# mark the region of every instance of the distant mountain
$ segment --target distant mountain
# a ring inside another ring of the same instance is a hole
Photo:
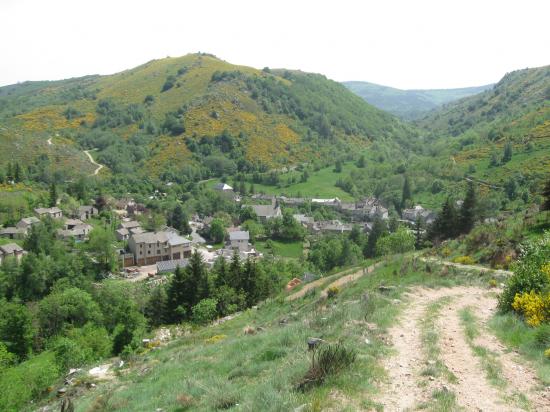
[[[428,112],[446,103],[477,94],[493,86],[489,85],[474,87],[450,89],[405,90],[389,87],[367,82],[357,81],[342,82],[346,87],[369,103],[380,109],[387,111],[400,117],[407,120],[414,120],[420,118]]]

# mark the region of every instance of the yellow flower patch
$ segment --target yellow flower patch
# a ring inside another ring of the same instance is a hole
[[[531,326],[538,326],[542,323],[546,322],[550,320],[550,294],[543,295],[531,290],[529,293],[516,294],[512,306],[515,311],[523,315],[527,324]]]

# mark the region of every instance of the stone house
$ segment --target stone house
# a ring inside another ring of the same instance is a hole
[[[63,213],[62,213],[61,209],[60,209],[56,207],[53,207],[49,208],[35,208],[34,211],[37,217],[41,219],[48,216],[54,219],[59,219],[63,217]]]
[[[23,230],[28,231],[32,225],[39,223],[40,223],[40,220],[36,217],[32,216],[32,217],[23,218],[17,223],[16,227],[20,229],[25,229]]]
[[[81,220],[86,220],[98,215],[98,209],[92,206],[84,205],[85,206],[81,206],[77,209],[76,216]]]
[[[252,208],[260,221],[260,222],[264,223],[268,220],[274,218],[282,217],[282,211],[276,199],[272,197],[272,201],[270,205],[251,205]]]
[[[7,228],[0,229],[0,237],[10,239],[24,239],[27,233],[27,229],[20,228],[14,227],[5,227]]]
[[[134,264],[139,266],[155,264],[160,261],[177,260],[190,257],[192,252],[190,240],[186,239],[171,231],[162,231],[158,232],[146,232],[133,235],[129,237],[128,246],[134,257]]]
[[[247,252],[249,249],[249,244],[250,236],[248,231],[233,231],[229,233],[229,248],[233,250],[237,250],[240,252]]]
[[[26,254],[22,247],[14,243],[8,243],[10,244],[0,245],[0,264],[7,258],[11,257],[15,258],[19,263],[25,253]]]

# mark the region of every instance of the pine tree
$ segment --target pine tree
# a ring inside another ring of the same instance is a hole
[[[241,195],[244,196],[246,195],[246,188],[244,180],[241,180],[239,184],[239,190],[238,190]]]
[[[402,196],[401,207],[404,208],[406,207],[407,201],[413,200],[412,199],[410,185],[409,179],[407,175],[405,178],[402,191]]]
[[[174,209],[172,213],[171,220],[171,225],[183,234],[189,234],[192,232],[191,228],[189,224],[188,218],[181,205],[177,204]]]
[[[253,183],[250,184],[249,192],[251,195],[255,193],[255,188]]]
[[[463,203],[461,207],[459,217],[458,228],[461,233],[465,234],[470,232],[474,225],[475,220],[476,200],[476,194],[474,184],[471,180],[468,184],[468,189]]]
[[[49,206],[51,207],[55,207],[57,204],[57,190],[55,182],[53,183],[52,183],[50,187],[49,198]]]
[[[220,256],[215,262],[214,271],[216,274],[215,282],[214,283],[214,287],[217,289],[223,286],[228,286],[228,268],[224,257]]]
[[[14,181],[17,183],[22,181],[22,171],[19,163],[18,162],[15,164],[14,177]]]
[[[258,298],[257,277],[257,269],[256,264],[249,256],[244,265],[242,276],[241,288],[245,295],[246,302],[247,306],[251,306],[256,302]]]
[[[241,271],[242,271],[240,259],[238,251],[235,251],[232,258],[229,268],[228,279],[228,286],[229,286],[238,292],[241,288]]]
[[[432,237],[438,239],[446,239],[455,237],[458,233],[457,228],[457,222],[458,218],[456,209],[453,201],[448,196],[443,205],[441,212],[434,223],[432,233]]]
[[[196,285],[196,294],[191,303],[190,306],[194,306],[201,300],[209,297],[210,293],[210,289],[208,279],[208,274],[207,269],[202,257],[202,254],[195,250],[190,259],[189,264],[186,269],[189,275],[193,278]]]
[[[550,211],[550,178],[549,178],[542,192],[542,195],[544,199],[540,209],[543,211]]]
[[[371,258],[376,255],[376,244],[379,238],[383,235],[386,230],[385,224],[381,219],[377,217],[374,222],[372,229],[368,237],[367,242],[363,251],[365,258]]]
[[[171,322],[179,322],[191,315],[190,310],[192,306],[190,302],[193,300],[196,295],[196,284],[186,271],[178,266],[169,284],[167,292],[167,318]]]
[[[502,163],[506,163],[510,161],[512,158],[512,153],[513,151],[511,142],[507,142],[504,147],[504,151],[502,161]]]
[[[424,225],[423,224],[423,219],[419,216],[418,216],[415,222],[415,249],[418,250],[422,249],[423,241],[423,235],[422,230]]]
[[[13,180],[14,178],[13,167],[11,163],[12,162],[8,162],[7,166],[6,177],[8,181],[8,182]]]
[[[366,165],[365,155],[361,155],[358,160],[357,163],[357,167],[360,168],[364,168]]]

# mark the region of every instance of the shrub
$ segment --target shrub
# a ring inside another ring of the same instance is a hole
[[[162,90],[160,91],[164,92],[170,89],[174,86],[176,81],[176,77],[172,75],[169,75],[162,87]]]
[[[192,317],[193,321],[199,324],[206,324],[212,321],[216,318],[217,312],[217,300],[213,298],[210,298],[202,300],[196,305],[192,308]]]
[[[5,411],[11,411],[22,410],[25,404],[45,392],[49,386],[53,385],[59,376],[59,370],[53,352],[46,351],[14,367],[8,368],[0,373],[0,410]]]
[[[511,265],[515,275],[510,277],[502,293],[499,297],[499,309],[505,312],[513,309],[512,305],[516,296],[531,292],[542,293],[550,287],[550,277],[547,272],[550,259],[550,232],[546,232],[541,240],[531,241],[524,246],[518,261]]]
[[[550,320],[550,294],[541,294],[532,290],[527,293],[525,292],[521,294],[516,294],[513,301],[512,306],[513,309],[524,316],[527,323],[531,326],[539,326],[540,324]]]
[[[456,263],[466,265],[471,265],[475,263],[475,261],[472,257],[465,255],[467,256],[459,256],[453,259],[453,262]]]
[[[542,325],[536,329],[535,336],[535,341],[536,345],[540,348],[550,347],[550,324],[544,324]]]
[[[327,296],[330,300],[331,299],[337,296],[340,291],[339,287],[333,286],[327,290]]]
[[[357,354],[355,350],[346,347],[340,344],[323,346],[313,353],[312,364],[302,380],[298,385],[298,390],[306,390],[315,385],[321,384],[328,377],[336,374],[348,367],[355,362]]]
[[[205,343],[210,344],[216,343],[226,339],[227,337],[228,336],[222,334],[220,335],[215,335],[211,337],[204,340]]]

